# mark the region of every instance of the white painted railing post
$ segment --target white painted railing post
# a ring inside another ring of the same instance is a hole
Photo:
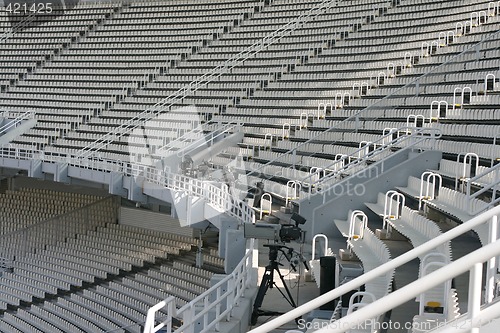
[[[338,167],[339,159],[335,158],[334,162],[329,165],[323,167],[323,169],[333,169],[334,171],[316,181],[312,182],[311,175],[300,180],[303,184],[309,184],[308,198],[312,197],[312,187],[316,188],[316,193],[323,194],[323,203],[327,202],[325,192],[332,188],[328,186],[321,188],[321,184],[334,178],[343,173],[347,173],[350,168],[356,168],[363,160],[377,156],[386,152],[388,148],[395,146],[416,149],[421,148],[429,138],[426,134],[430,134],[433,140],[440,138],[441,136],[439,129],[429,128],[420,128],[410,127],[411,131],[408,134],[408,127],[402,127],[396,130],[399,133],[407,132],[407,134],[399,136],[389,142],[385,142],[387,139],[392,137],[392,132],[384,135],[374,142],[361,142],[357,150],[353,152],[351,156],[356,156],[356,159]],[[384,167],[385,159],[381,159],[383,160],[376,162],[381,164],[381,172],[384,172]],[[375,148],[370,152],[370,146]]]
[[[485,303],[490,303],[493,301],[495,290],[495,278],[497,271],[497,257],[495,256],[488,260],[487,265],[486,280],[485,289]],[[492,243],[498,240],[498,216],[493,216],[490,223],[489,234],[489,243]]]
[[[471,328],[470,333],[479,333],[479,327],[473,327],[472,323],[478,315],[480,311],[481,305],[481,292],[482,270],[482,263],[477,263],[470,269],[469,282],[468,310],[468,318],[471,323]]]
[[[207,327],[208,326],[208,322],[209,318],[208,317],[208,313],[207,313],[203,315],[203,327]],[[205,297],[203,301],[204,303],[204,308],[207,308],[209,305],[209,296]]]
[[[190,325],[184,329],[183,333],[195,333],[193,324],[195,315],[195,304],[193,303],[191,303],[188,309],[184,312],[182,317],[184,323],[190,323]]]
[[[171,296],[163,301],[155,305],[148,310],[144,329],[144,333],[151,333],[156,332],[166,326],[166,332],[171,333],[172,323],[172,317],[175,316],[175,296]],[[155,325],[155,316],[157,312],[165,306],[167,306],[167,319],[156,326]]]
[[[229,292],[229,294],[226,299],[227,299],[227,303],[226,308],[230,308],[231,310],[234,306],[236,285],[235,280],[236,279],[234,274],[232,278],[228,280],[227,285],[227,289]],[[232,311],[227,312],[226,320],[228,321],[231,319]]]
[[[216,312],[215,317],[218,318],[220,317],[221,309],[221,304],[220,302],[216,304],[215,309]],[[221,297],[221,290],[222,289],[218,288],[216,290],[216,300],[219,300]],[[218,331],[220,330],[220,324],[218,321],[215,325],[215,330]]]

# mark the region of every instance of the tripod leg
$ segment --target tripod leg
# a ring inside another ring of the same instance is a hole
[[[269,287],[269,282],[271,277],[271,273],[266,267],[266,270],[262,278],[262,280],[254,303],[253,310],[251,318],[251,324],[254,325],[256,324],[259,314],[259,310],[263,302],[264,298],[265,295]]]
[[[295,308],[297,307],[296,303],[295,303],[290,291],[288,287],[287,283],[285,283],[285,281],[284,277],[279,270],[280,269],[276,269],[280,278],[282,282],[289,299],[290,304]]]
[[[277,270],[278,274],[282,282],[286,292],[289,298],[289,303],[295,308],[297,307],[296,303],[295,303],[290,291],[287,284],[286,284],[283,276],[279,270],[278,268]],[[300,321],[301,317],[295,318],[296,325],[300,324],[299,323],[299,319]]]

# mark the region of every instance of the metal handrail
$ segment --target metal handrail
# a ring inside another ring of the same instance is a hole
[[[173,332],[172,323],[172,318],[182,316],[184,323],[174,331],[178,332],[193,333],[198,322],[202,324],[202,331],[206,332],[212,329],[219,331],[220,321],[224,319],[229,320],[234,306],[238,305],[239,301],[244,295],[244,290],[254,282],[252,274],[253,264],[254,239],[250,239],[249,246],[243,258],[233,271],[209,289],[179,309],[175,308],[175,298],[170,297],[154,306],[148,311],[144,333],[153,333],[163,328],[168,332]],[[169,308],[167,318],[159,324],[155,326],[155,316],[158,311],[165,307]],[[217,313],[212,317],[212,309]],[[208,303],[213,307],[207,307]]]
[[[473,177],[467,180],[466,189],[466,196],[468,213],[471,215],[475,215],[484,210],[486,207],[479,207],[478,209],[474,210],[472,206],[472,201],[476,199],[488,191],[492,191],[493,193],[492,200],[489,202],[485,202],[487,208],[493,207],[500,202],[500,195],[496,198],[496,192],[499,191],[500,183],[500,164],[498,164],[491,168],[490,168],[484,172]],[[485,176],[492,173],[495,173],[494,181],[486,185],[481,189],[477,191],[473,192],[471,188],[472,184],[476,182]]]
[[[23,113],[18,116],[14,119],[8,123],[0,127],[0,135],[4,134],[9,130],[16,127],[23,121],[29,119],[33,119],[34,117],[34,113],[29,111],[24,113]]]
[[[210,126],[210,125],[219,123],[221,126],[214,131],[212,131],[208,134],[201,137],[189,143],[186,146],[176,150],[174,150],[176,142],[185,142],[193,133],[193,131],[188,132],[156,150],[156,154],[166,158],[168,152],[175,152],[180,157],[179,153],[182,153],[183,156],[187,155],[196,149],[204,145],[212,142],[221,136],[242,125],[242,123],[238,121],[231,121],[223,124],[219,122],[210,122],[203,125],[205,128]],[[197,129],[194,130],[194,133],[199,133],[200,131],[203,135],[203,128]],[[207,136],[209,138],[207,141]]]
[[[24,228],[0,235],[0,240],[7,239],[19,233],[22,233],[28,230],[35,229],[50,223],[55,220],[57,220],[66,216],[69,216],[76,213],[87,210],[92,207],[100,204],[111,199],[109,198],[113,198],[108,196],[91,203],[79,208],[70,211],[50,218],[28,226]]]
[[[323,239],[324,243],[323,257],[324,256],[326,256],[328,252],[328,239],[326,235],[322,234],[317,234],[313,237],[312,242],[312,249],[311,260],[315,260],[316,250],[316,239],[319,238]]]
[[[459,320],[453,320],[448,322],[437,328],[436,332],[457,332],[457,328],[467,328],[467,331],[474,332],[491,320],[498,317],[498,312],[500,307],[500,303],[496,302],[485,307],[481,308],[481,275],[483,270],[482,263],[500,254],[500,240],[479,249],[403,287],[384,297],[357,310],[336,321],[332,322],[326,326],[314,332],[319,333],[340,333],[347,332],[352,328],[354,328],[363,323],[366,319],[375,317],[408,301],[419,295],[421,292],[429,290],[440,285],[461,274],[469,272],[469,302],[467,314],[461,317],[460,320],[462,326],[458,326]],[[249,332],[265,332],[257,329]],[[490,308],[492,311],[485,311]],[[494,309],[497,313],[492,313]]]
[[[394,132],[390,132],[381,136],[380,138],[370,144],[376,149],[367,152],[366,145],[354,151],[350,156],[344,155],[338,159],[336,158],[332,163],[325,167],[319,168],[313,167],[308,176],[295,180],[301,185],[301,189],[307,188],[309,199],[312,194],[312,190],[315,189],[315,194],[324,192],[320,186],[327,182],[357,166],[366,161],[382,154],[390,148],[402,143],[409,142],[408,147],[417,147],[417,145],[430,139],[435,140],[441,138],[441,131],[436,128],[420,128],[409,126],[398,128],[395,132],[407,134],[399,135],[393,139],[392,136]],[[420,139],[413,142],[411,140],[419,137]],[[314,182],[310,183],[309,181],[318,178]],[[342,166],[339,168],[335,166],[340,165]],[[430,136],[425,136],[425,134],[430,134]],[[387,139],[392,139],[388,143]],[[322,172],[324,177],[320,177]],[[352,158],[357,155],[359,157]],[[344,163],[347,159],[348,163]],[[296,150],[291,151],[296,153]],[[251,171],[248,175],[252,174]],[[418,148],[423,148],[419,146]]]
[[[101,150],[115,139],[129,133],[146,122],[159,114],[167,110],[180,100],[193,93],[224,74],[229,72],[237,66],[242,64],[247,60],[294,31],[301,26],[325,11],[335,4],[336,0],[323,0],[321,3],[313,7],[303,14],[297,17],[266,36],[261,40],[248,47],[236,55],[228,59],[222,64],[217,66],[190,83],[179,89],[150,108],[149,108],[118,126],[115,130],[104,135],[78,151],[77,156],[82,157],[90,156],[94,152]]]
[[[430,139],[433,140],[438,139],[442,136],[440,130],[436,128],[425,128],[403,127],[396,130],[399,132],[405,132],[410,134],[404,134],[393,139],[389,142],[387,142],[387,138],[392,138],[393,132],[383,135],[371,144],[376,147],[375,150],[367,152],[365,146],[359,148],[350,155],[355,156],[365,153],[351,162],[342,166],[340,169],[334,168],[332,173],[328,174],[314,182],[310,183],[310,194],[312,187],[319,187],[323,183],[360,164],[370,158],[372,158],[381,154],[388,149],[402,143],[409,142],[411,143],[406,147],[415,147],[419,144]],[[309,179],[311,179],[319,174],[318,171],[299,181],[309,184]],[[343,162],[343,159],[334,162],[323,168],[330,169],[340,162]],[[416,138],[421,138],[413,142],[410,141]],[[318,189],[317,194],[322,192]],[[430,136],[425,136],[425,134],[430,134]]]
[[[500,207],[495,207],[448,231],[401,255],[326,293],[248,332],[251,333],[266,333],[318,308],[323,305],[355,289],[377,277],[382,276],[410,261],[422,256],[427,253],[432,251],[437,247],[486,223],[497,226],[500,213]],[[496,240],[489,244],[461,258],[442,269],[432,273],[402,288],[397,290],[369,305],[335,322],[344,329],[331,328],[332,330],[325,330],[321,332],[344,332],[350,329],[351,325],[379,315],[415,297],[422,292],[449,279],[458,272],[464,272],[474,265],[482,265],[476,263],[481,263],[500,254],[500,241]],[[481,286],[475,288],[476,296],[481,294]]]
[[[17,24],[13,26],[5,32],[0,36],[0,43],[4,42],[10,38],[21,29],[25,27],[35,20],[36,15],[35,13],[31,13],[31,14],[21,21],[17,22]]]

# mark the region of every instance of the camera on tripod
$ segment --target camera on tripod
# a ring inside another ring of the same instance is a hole
[[[304,241],[305,232],[298,226],[306,222],[306,220],[298,214],[293,213],[290,222],[294,222],[296,224],[274,224],[260,223],[256,224],[248,223],[244,223],[244,237],[247,238],[264,239],[276,242],[286,243],[292,241],[297,241],[301,243]]]
[[[279,269],[279,266],[283,266],[278,260],[278,255],[280,251],[290,263],[290,264],[294,272],[296,268],[292,261],[292,257],[294,254],[301,255],[292,249],[294,248],[279,244],[264,244],[263,246],[269,248],[269,263],[266,267],[254,304],[251,319],[252,325],[255,325],[258,317],[263,315],[268,316],[280,315],[284,313],[271,310],[262,310],[261,307],[268,288],[278,287],[274,280],[274,274],[276,273],[279,277],[285,290],[285,293],[278,288],[279,292],[283,297],[293,308],[297,307],[295,302],[282,274]],[[300,256],[306,268],[309,269],[305,260],[302,256]]]
[[[274,280],[274,273],[278,275],[283,285],[285,292],[278,290],[286,301],[295,309],[296,305],[282,274],[279,269],[279,266],[283,266],[278,260],[278,255],[281,252],[290,264],[291,268],[295,271],[301,260],[306,269],[309,270],[307,263],[303,256],[292,248],[282,244],[278,244],[279,242],[284,243],[292,241],[297,241],[304,243],[305,232],[298,226],[305,223],[307,220],[300,215],[293,213],[289,221],[295,224],[271,224],[261,223],[257,224],[247,223],[244,224],[244,238],[263,239],[274,242],[271,244],[264,244],[263,246],[269,248],[269,263],[266,267],[254,304],[251,319],[252,326],[256,324],[258,317],[264,315],[268,316],[281,315],[281,312],[261,310],[261,307],[265,296],[268,289],[277,286]]]

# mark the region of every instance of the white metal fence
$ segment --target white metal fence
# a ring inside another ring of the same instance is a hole
[[[222,213],[226,213],[237,218],[242,222],[255,223],[255,211],[244,202],[233,196],[229,193],[225,187],[220,187],[202,180],[196,179],[186,176],[168,172],[151,166],[135,163],[106,159],[78,158],[72,155],[59,154],[55,153],[48,153],[41,150],[5,147],[0,149],[0,165],[2,158],[6,158],[26,160],[34,160],[42,162],[55,163],[64,163],[74,167],[104,172],[116,172],[125,175],[137,177],[144,177],[144,181],[176,191],[182,191],[187,194],[203,198],[204,200]]]

